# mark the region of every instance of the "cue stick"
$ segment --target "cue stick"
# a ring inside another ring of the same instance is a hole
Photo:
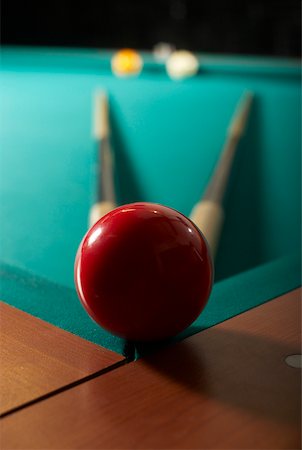
[[[110,141],[109,108],[107,95],[103,92],[97,92],[94,101],[94,123],[93,134],[98,143],[98,161],[97,182],[98,182],[96,203],[91,207],[89,217],[89,225],[90,227],[96,223],[100,218],[116,207],[113,174],[113,159]]]
[[[200,202],[197,203],[190,214],[190,218],[202,232],[206,238],[210,248],[214,260],[218,245],[222,227],[224,221],[223,198],[225,193],[236,151],[240,139],[244,132],[250,112],[253,96],[252,92],[245,92],[242,96],[237,106],[227,131],[225,143],[212,177]]]

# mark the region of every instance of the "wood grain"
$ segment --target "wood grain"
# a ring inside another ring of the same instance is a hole
[[[300,352],[299,320],[301,291],[297,290],[236,317],[137,362],[129,364],[3,419],[2,424],[2,449],[168,449],[280,449],[299,448],[300,416],[300,371],[287,366],[284,361],[287,355]]]
[[[123,360],[123,356],[117,354],[96,345],[23,312],[4,303],[0,302],[1,317],[0,322],[0,335],[1,339],[0,352],[0,390],[1,394],[0,409],[1,414],[48,393],[108,367]]]

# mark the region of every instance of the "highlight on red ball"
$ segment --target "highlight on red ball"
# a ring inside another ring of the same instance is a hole
[[[85,235],[78,249],[75,264],[75,283],[79,297],[88,314],[100,325],[111,333],[129,340],[140,341],[153,341],[166,339],[179,333],[191,324],[199,315],[205,306],[211,291],[213,282],[213,266],[209,248],[202,234],[192,221],[178,211],[162,205],[150,203],[133,203],[116,208],[101,218]]]

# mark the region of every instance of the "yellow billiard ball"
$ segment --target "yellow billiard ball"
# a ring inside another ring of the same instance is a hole
[[[141,72],[143,64],[142,58],[136,50],[130,49],[122,49],[115,53],[116,54],[112,57],[111,64],[112,70],[115,75],[120,76],[130,76],[137,75]]]

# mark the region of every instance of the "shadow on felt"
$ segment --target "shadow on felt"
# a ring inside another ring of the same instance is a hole
[[[260,98],[255,97],[252,106],[250,116],[245,133],[239,143],[224,201],[225,215],[225,221],[216,259],[215,276],[215,281],[219,281],[256,266],[266,261],[268,257],[266,250],[265,234],[263,230],[263,219],[266,213],[263,204],[263,186],[266,181],[263,172],[263,160],[265,156],[265,150],[263,146],[263,116]]]
[[[125,136],[123,136],[113,109],[111,107],[110,112],[111,140],[112,146],[113,147],[115,171],[115,181],[117,201],[119,205],[135,202],[144,201],[144,196],[142,189],[137,180],[137,178],[129,157],[130,152],[127,146],[127,140]]]

